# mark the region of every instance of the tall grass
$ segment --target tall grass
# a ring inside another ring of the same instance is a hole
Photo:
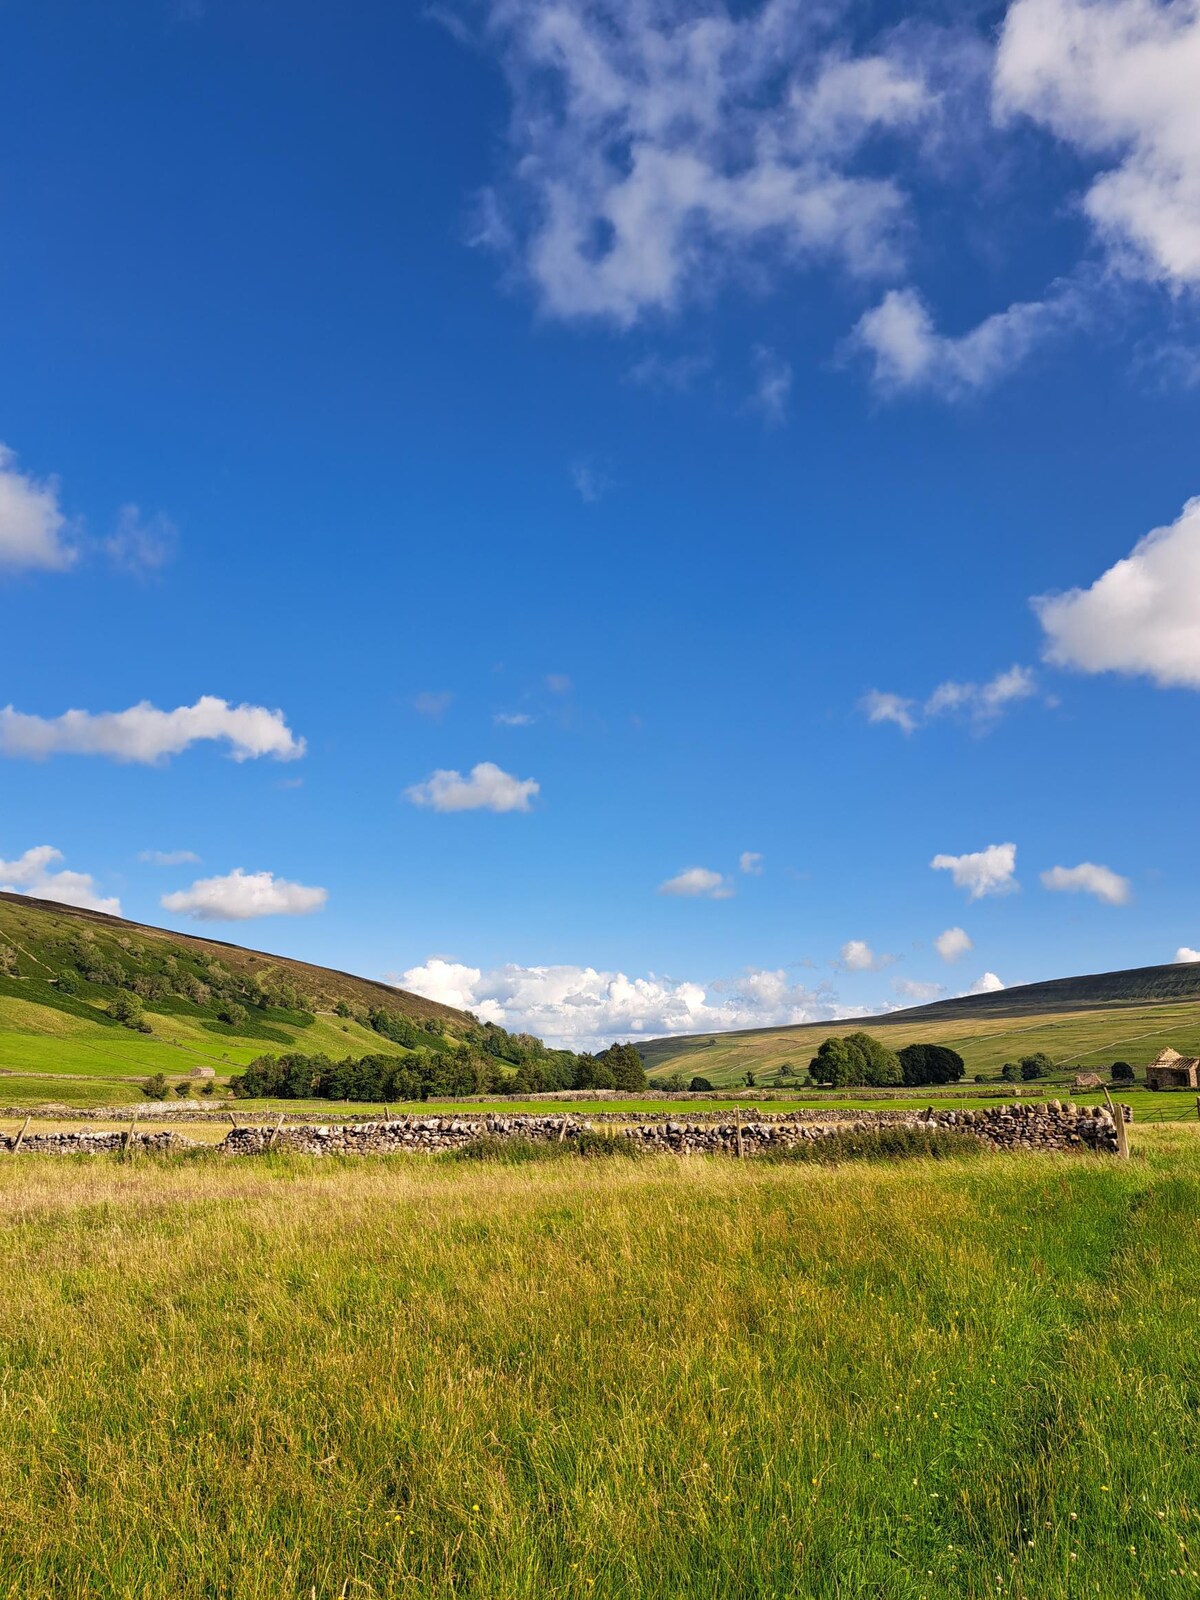
[[[531,1163],[194,1158],[168,1163],[14,1157],[0,1167],[0,1596],[130,1600],[362,1596],[707,1600],[734,1598],[1190,1597],[1200,1592],[1196,1410],[1200,1392],[1200,1144],[1184,1129],[1156,1132],[1133,1161],[1016,1156],[819,1166],[665,1158]]]

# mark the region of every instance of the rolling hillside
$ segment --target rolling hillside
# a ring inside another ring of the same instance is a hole
[[[157,1071],[178,1078],[198,1066],[212,1067],[220,1082],[263,1052],[293,1049],[335,1057],[406,1053],[406,1049],[370,1026],[370,1014],[384,1011],[412,1022],[422,1042],[434,1047],[473,1026],[466,1014],[388,985],[211,939],[155,928],[84,910],[0,892],[0,1101],[56,1100],[72,1104],[136,1098],[140,1081]],[[143,1020],[116,1021],[109,1011],[118,996],[141,1008]]]
[[[1006,1061],[1044,1050],[1065,1073],[1094,1069],[1122,1058],[1140,1067],[1166,1045],[1200,1056],[1200,963],[1143,968],[1052,980],[981,995],[962,997],[876,1016],[825,1023],[659,1039],[640,1045],[652,1081],[678,1073],[703,1076],[716,1086],[740,1083],[749,1070],[760,1084],[788,1081],[779,1071],[787,1063],[801,1076],[824,1037],[860,1029],[877,1034],[894,1049],[916,1041],[944,1043],[958,1050],[966,1060],[968,1075],[996,1076]]]

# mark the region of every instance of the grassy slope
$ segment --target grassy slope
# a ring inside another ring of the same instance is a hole
[[[26,1156],[0,1164],[0,1505],[0,1597],[121,1597],[405,1596],[425,1600],[748,1600],[752,1597],[1015,1600],[1183,1600],[1199,1591],[1195,1328],[1200,1317],[1200,1136],[1184,1129],[1135,1133],[1134,1161],[1003,1156],[822,1171],[699,1159],[472,1169],[448,1161],[68,1162]]]
[[[122,1102],[138,1096],[137,1082],[155,1071],[181,1077],[196,1065],[212,1066],[221,1080],[265,1051],[293,1048],[335,1056],[405,1052],[370,1029],[330,1014],[339,999],[359,1012],[381,1006],[421,1021],[432,1017],[452,1029],[467,1021],[462,1013],[388,986],[252,950],[0,893],[0,944],[17,950],[18,976],[0,976],[0,1071],[0,1101],[58,1100],[70,1104],[89,1104],[101,1097]],[[132,974],[161,974],[172,959],[177,970],[202,978],[208,963],[216,959],[231,973],[263,979],[282,977],[316,1001],[318,1015],[283,1010],[251,1011],[248,1023],[232,1026],[176,995],[145,1004],[154,1033],[146,1036],[110,1021],[103,1009],[114,991],[82,982],[78,996],[65,997],[48,980],[71,961],[72,946],[82,929],[97,950]]]
[[[959,1000],[876,1017],[794,1027],[657,1040],[642,1047],[652,1077],[678,1072],[703,1075],[715,1085],[736,1083],[748,1069],[771,1078],[787,1060],[802,1074],[823,1038],[861,1028],[877,1035],[894,1049],[915,1041],[949,1044],[965,1057],[969,1077],[979,1071],[994,1077],[1005,1062],[1043,1050],[1068,1074],[1108,1066],[1116,1058],[1141,1066],[1167,1044],[1187,1054],[1200,1055],[1200,966],[1149,970],[1186,973],[1198,992],[1150,1001],[1140,996],[1090,1005],[1048,985],[1030,986],[1037,994],[1014,990],[1006,1007],[1003,995],[971,997],[985,1003],[976,1007]]]

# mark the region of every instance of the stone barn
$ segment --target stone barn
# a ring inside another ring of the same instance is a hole
[[[188,1077],[192,1079],[207,1080],[211,1080],[215,1078],[215,1069],[211,1067],[202,1065],[192,1067],[188,1073]]]
[[[1074,1082],[1074,1088],[1087,1089],[1103,1087],[1104,1081],[1099,1074],[1092,1072],[1080,1072],[1075,1075]]]
[[[1146,1068],[1146,1086],[1152,1090],[1200,1088],[1200,1058],[1187,1058],[1168,1046],[1161,1051]]]

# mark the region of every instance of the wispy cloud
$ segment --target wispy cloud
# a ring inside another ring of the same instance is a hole
[[[707,868],[697,866],[685,869],[659,885],[657,892],[662,895],[680,897],[701,897],[713,899],[726,899],[732,897],[735,891],[731,881],[724,875]]]
[[[982,684],[966,681],[948,680],[937,686],[924,701],[872,688],[861,700],[860,707],[871,724],[893,723],[908,735],[930,721],[949,716],[968,722],[979,731],[991,726],[1014,704],[1035,697],[1039,693],[1036,675],[1028,668],[1015,664]]]
[[[754,876],[761,876],[764,869],[764,857],[761,852],[749,851],[743,851],[739,857],[739,870],[744,874]]]
[[[1086,893],[1109,905],[1126,905],[1132,897],[1132,885],[1128,879],[1114,872],[1106,866],[1085,862],[1073,867],[1055,866],[1039,874],[1041,883],[1048,891]]]
[[[413,708],[419,715],[434,720],[440,720],[454,701],[454,692],[447,690],[439,691],[422,691],[413,696],[411,702]]]
[[[189,850],[162,851],[157,850],[146,850],[139,853],[138,860],[144,863],[161,867],[172,867],[185,864],[199,864],[200,858],[196,853]]]
[[[602,499],[612,486],[612,480],[604,471],[585,461],[576,461],[571,464],[570,471],[571,480],[580,497],[585,504],[596,504]]]
[[[138,505],[130,503],[120,508],[114,533],[103,542],[103,551],[116,567],[135,576],[145,578],[159,573],[172,559],[177,549],[179,536],[177,526],[161,512],[144,518]]]

